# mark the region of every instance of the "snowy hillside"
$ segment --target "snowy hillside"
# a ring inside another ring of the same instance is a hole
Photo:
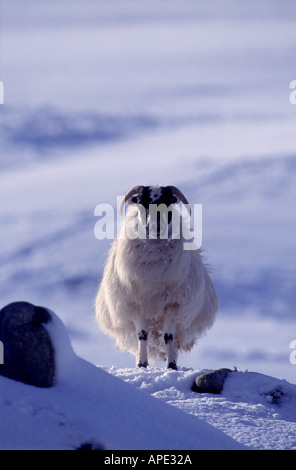
[[[43,389],[26,385],[1,377],[1,449],[74,449],[89,444],[101,449],[176,449],[239,448],[237,443],[218,430],[195,418],[170,407],[131,386],[77,357],[72,350],[65,331],[58,318],[54,318],[54,324],[48,328],[54,341],[54,346],[57,353],[57,383],[53,388]]]
[[[294,413],[292,407],[296,377],[296,365],[290,362],[290,343],[295,340],[296,219],[293,210],[296,198],[296,106],[291,104],[289,84],[295,78],[296,3],[292,0],[266,0],[243,2],[231,0],[194,1],[164,3],[153,0],[117,2],[113,0],[86,1],[70,0],[2,1],[0,79],[4,85],[4,103],[0,107],[0,308],[13,301],[23,300],[48,307],[57,313],[67,328],[75,353],[84,360],[72,359],[91,382],[116,383],[102,369],[131,383],[136,397],[144,389],[158,398],[159,408],[166,401],[181,408],[191,426],[207,414],[207,426],[239,443],[261,448],[295,447]],[[101,332],[94,320],[94,300],[111,240],[96,240],[94,208],[101,203],[116,205],[117,198],[136,184],[159,184],[176,184],[191,202],[203,205],[203,247],[220,300],[220,307],[216,323],[189,354],[180,354],[178,372],[165,371],[160,363],[146,373],[133,370],[134,358],[115,349],[114,342]],[[62,446],[78,445],[85,436],[101,436],[89,410],[86,421],[65,399],[65,394],[75,397],[74,384],[78,403],[83,392],[72,367],[73,375],[55,389],[42,392],[21,384],[12,383],[1,377],[1,401],[7,420],[12,409],[16,409],[14,426],[20,426],[20,439],[1,436],[0,447],[16,447],[23,441],[22,424],[47,414],[54,428],[64,405],[69,435],[63,425],[59,427]],[[232,375],[222,397],[193,398],[187,387],[195,372],[221,367],[236,368],[243,373]],[[269,403],[267,391],[279,385],[284,390],[283,403]],[[278,437],[267,429],[271,422],[284,432]],[[76,423],[92,422],[80,435]],[[151,399],[145,395],[150,412]],[[246,369],[260,375],[245,374]],[[225,420],[218,417],[222,408]]]
[[[85,447],[108,450],[175,450],[220,449],[296,449],[296,385],[261,374],[249,372],[233,372],[227,378],[221,395],[201,394],[191,391],[194,380],[201,372],[187,369],[177,371],[155,368],[144,370],[110,368],[105,371],[76,356],[71,346],[66,330],[58,317],[52,313],[53,321],[46,326],[51,336],[56,353],[57,371],[56,383],[53,387],[46,389],[23,384],[0,376],[1,395],[0,400],[1,419],[0,424],[1,449],[76,449]]]

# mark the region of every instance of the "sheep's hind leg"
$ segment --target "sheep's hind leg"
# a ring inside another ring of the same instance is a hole
[[[166,345],[167,361],[167,368],[174,369],[172,370],[177,370],[174,348],[174,339],[173,334],[164,333],[164,340]]]
[[[142,367],[147,368],[148,364],[147,341],[148,333],[143,329],[139,331],[138,336],[139,343],[138,352],[138,360],[137,367],[141,368]]]

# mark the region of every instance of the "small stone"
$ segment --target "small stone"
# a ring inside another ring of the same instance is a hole
[[[0,312],[0,339],[3,344],[4,354],[4,364],[0,364],[0,375],[35,386],[42,387],[49,387],[53,385],[55,373],[55,362],[54,351],[51,340],[47,331],[43,324],[51,321],[51,317],[48,311],[42,307],[35,306],[27,302],[14,302],[4,307]]]
[[[196,378],[192,387],[192,391],[199,393],[209,393],[216,394],[220,394],[223,388],[224,382],[228,374],[232,372],[232,369],[222,368],[217,370],[207,372],[201,375]]]
[[[92,442],[86,442],[84,443],[83,443],[78,447],[75,448],[75,450],[104,450],[104,447],[100,444]]]

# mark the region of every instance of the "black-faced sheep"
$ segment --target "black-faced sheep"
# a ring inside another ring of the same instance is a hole
[[[178,188],[171,186],[136,186],[128,192],[122,202],[121,210],[125,203],[131,206],[125,218],[125,222],[119,235],[113,243],[96,299],[96,317],[102,329],[116,340],[116,344],[119,349],[126,350],[136,355],[138,367],[148,367],[148,358],[157,361],[167,359],[167,368],[177,369],[176,362],[178,351],[190,351],[199,336],[213,324],[218,305],[217,295],[202,259],[201,249],[184,249],[184,238],[181,231],[175,228],[183,224],[174,223],[174,220],[181,221],[183,216],[179,206],[180,201],[189,208],[188,201]],[[168,209],[156,212],[156,216],[151,216],[151,207]]]

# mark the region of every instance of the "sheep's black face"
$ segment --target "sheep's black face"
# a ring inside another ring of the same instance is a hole
[[[158,205],[161,204],[165,204],[168,208],[172,204],[177,203],[177,197],[173,194],[171,190],[166,187],[162,187],[144,186],[140,193],[136,195],[131,198],[131,203],[141,204],[145,209],[149,209],[149,205],[154,204]]]
[[[132,197],[130,203],[139,204],[139,219],[143,226],[145,226],[150,238],[165,238],[165,233],[169,237],[170,228],[172,220],[172,212],[171,208],[172,204],[175,204],[179,201],[169,188],[165,187],[144,186],[142,190],[136,195]]]

